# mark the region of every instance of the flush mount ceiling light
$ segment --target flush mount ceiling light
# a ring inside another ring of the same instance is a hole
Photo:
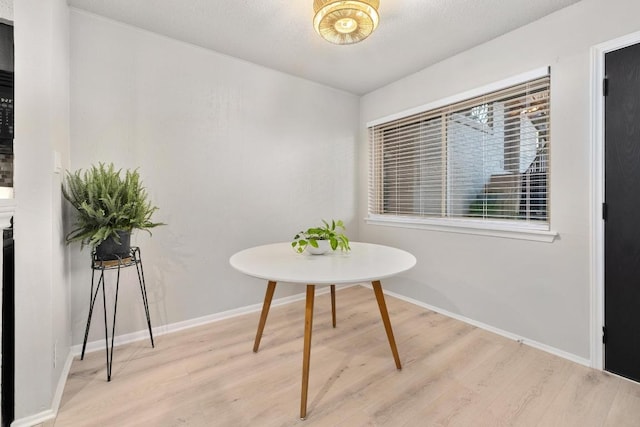
[[[314,0],[314,27],[318,34],[326,40],[335,44],[352,44],[363,40],[369,36],[377,27],[379,20],[379,15],[377,10],[379,6],[379,0]]]

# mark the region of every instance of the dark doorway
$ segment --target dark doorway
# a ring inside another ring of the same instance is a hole
[[[604,85],[605,103],[605,203],[603,207],[605,220],[604,260],[605,264],[605,329],[604,333],[606,370],[640,382],[640,43],[605,54],[605,80]]]
[[[1,393],[0,404],[0,417],[2,427],[10,426],[14,419],[15,389],[15,316],[14,293],[14,247],[12,229],[4,229],[3,234],[2,296],[1,315],[2,321],[1,336],[2,350],[0,354],[0,389]],[[13,147],[14,125],[13,103],[14,99],[14,63],[13,26],[0,23],[0,187],[13,187]]]
[[[1,371],[2,379],[1,390],[2,396],[0,408],[1,412],[2,427],[10,426],[14,418],[15,394],[15,272],[15,262],[13,232],[13,223],[11,227],[3,230],[3,264],[2,268],[3,272],[2,283],[2,351],[1,355],[2,361]]]

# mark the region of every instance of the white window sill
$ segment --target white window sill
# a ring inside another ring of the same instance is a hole
[[[380,216],[372,215],[364,219],[366,223],[371,225],[375,225],[428,230],[486,236],[551,243],[558,236],[557,232],[548,230],[548,226],[529,222],[524,222],[521,224],[511,222],[507,223],[498,221],[478,221],[462,219],[424,219]]]

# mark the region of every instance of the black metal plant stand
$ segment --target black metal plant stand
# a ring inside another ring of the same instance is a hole
[[[104,314],[105,342],[107,371],[107,381],[111,380],[116,317],[117,311],[119,283],[121,269],[135,265],[144,306],[149,333],[152,347],[155,348],[149,312],[149,308],[140,249],[132,246],[128,257],[119,258],[115,260],[105,261],[98,260],[94,251],[92,254],[92,276],[90,300],[89,312],[84,337],[81,358],[83,361],[94,307],[100,288],[102,288],[102,294]],[[109,346],[105,288],[105,270],[117,270],[116,288],[113,315],[113,320],[111,328],[111,345]],[[96,287],[95,282],[95,276],[99,271],[99,279]]]

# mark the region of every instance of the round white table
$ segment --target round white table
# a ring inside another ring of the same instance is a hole
[[[250,276],[267,280],[268,284],[254,344],[253,351],[257,353],[277,282],[285,282],[306,285],[306,304],[300,418],[306,418],[306,413],[314,297],[316,285],[329,284],[331,288],[331,298],[333,327],[336,327],[335,300],[335,284],[371,282],[397,369],[402,369],[381,285],[380,280],[410,270],[416,263],[416,258],[406,251],[381,245],[356,242],[350,242],[351,251],[347,253],[337,251],[322,255],[297,254],[289,243],[278,243],[250,248],[234,254],[230,259],[231,266],[237,270]]]

